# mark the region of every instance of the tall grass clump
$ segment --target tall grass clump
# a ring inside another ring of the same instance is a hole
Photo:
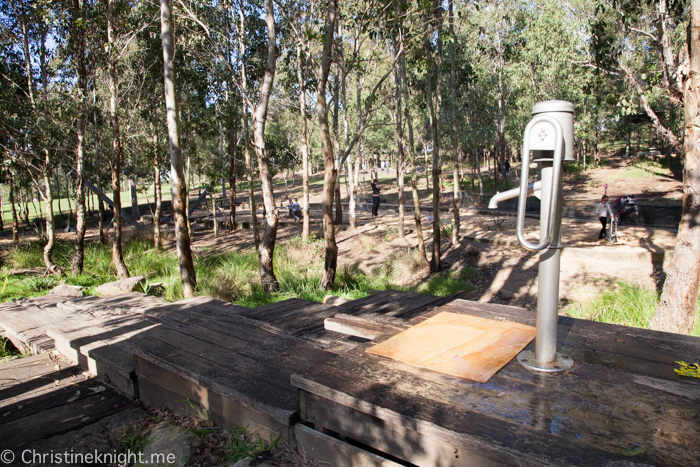
[[[567,310],[567,315],[571,317],[640,328],[647,328],[651,319],[655,312],[659,302],[659,296],[655,291],[629,284],[617,280],[615,290],[604,289],[600,295],[586,302],[570,306]],[[700,312],[695,321],[691,335],[700,336]]]

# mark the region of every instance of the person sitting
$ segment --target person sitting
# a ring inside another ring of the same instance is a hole
[[[301,209],[302,209],[298,202],[298,198],[294,198],[293,202],[291,205],[292,214],[294,218],[294,221],[297,222],[301,216]]]

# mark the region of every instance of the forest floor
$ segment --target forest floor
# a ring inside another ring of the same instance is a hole
[[[579,303],[596,296],[604,289],[613,290],[619,286],[618,281],[652,290],[662,287],[664,276],[662,264],[652,263],[650,253],[672,252],[677,231],[673,228],[655,228],[632,225],[620,225],[617,244],[597,240],[601,225],[593,214],[607,183],[607,194],[613,199],[626,194],[635,194],[639,202],[680,202],[682,186],[678,173],[673,173],[658,163],[645,163],[622,157],[608,157],[603,166],[567,175],[564,182],[564,198],[590,202],[590,217],[586,219],[564,219],[562,226],[562,244],[569,249],[561,258],[560,294],[563,304]],[[452,247],[449,235],[441,238],[442,263],[445,271],[460,271],[464,268],[475,268],[477,277],[472,281],[477,289],[469,294],[470,299],[484,302],[507,303],[535,310],[537,294],[537,254],[525,250],[518,244],[515,233],[515,218],[510,216],[496,216],[480,211],[461,212],[460,246]],[[357,268],[366,274],[387,271],[387,265],[400,263],[405,270],[398,276],[397,285],[411,286],[428,278],[428,267],[417,257],[418,240],[413,213],[407,213],[405,221],[406,236],[398,237],[398,215],[393,208],[384,210],[380,209],[380,216],[374,220],[368,212],[358,211],[358,230],[349,229],[346,225],[338,226],[339,267]],[[195,238],[195,246],[204,250],[237,248],[252,245],[252,234],[248,231],[232,234],[224,233],[215,239],[211,231],[199,231]],[[382,195],[390,205],[396,198],[395,172],[381,174]],[[289,223],[283,216],[284,223],[278,234],[278,242],[300,234],[301,225]],[[428,217],[430,212],[422,211],[422,222],[429,261],[432,249],[432,229]],[[527,237],[534,241],[539,230],[539,220],[527,218],[525,223]],[[517,186],[519,173],[514,166],[509,175],[509,187]],[[312,184],[311,202],[320,202],[320,186]],[[423,181],[421,193],[422,205],[430,204]],[[298,186],[287,193],[291,197],[302,197]],[[452,214],[442,212],[442,224],[452,219]],[[278,188],[276,200],[285,200],[285,192]],[[320,229],[320,224],[312,224],[312,229]],[[411,203],[408,191],[405,202]]]
[[[565,303],[579,303],[599,294],[601,290],[615,288],[617,280],[651,290],[663,284],[663,269],[661,264],[652,263],[649,253],[672,252],[677,230],[634,226],[620,226],[619,242],[613,245],[597,239],[600,225],[593,213],[607,183],[607,192],[611,199],[627,194],[636,194],[639,202],[678,202],[682,193],[680,178],[659,163],[651,163],[620,157],[608,157],[601,166],[565,175],[564,199],[575,199],[590,204],[590,217],[585,219],[564,219],[562,230],[563,245],[573,253],[562,255],[560,295]],[[507,303],[532,309],[536,306],[537,286],[537,254],[526,251],[516,242],[514,217],[493,215],[482,211],[463,210],[461,214],[460,245],[452,247],[449,236],[451,213],[442,212],[443,233],[441,243],[443,270],[457,272],[472,267],[476,274],[472,281],[477,289],[469,294],[470,299],[485,302]],[[390,273],[397,286],[413,286],[428,279],[428,267],[417,254],[418,241],[413,213],[406,213],[405,237],[398,237],[398,215],[394,207],[380,210],[380,217],[373,219],[368,211],[357,212],[358,229],[349,229],[347,225],[338,226],[339,267],[355,268],[366,274]],[[200,223],[195,223],[193,247],[196,254],[246,249],[252,245],[252,229],[242,229],[232,232],[221,229],[216,237]],[[296,187],[289,181],[286,188],[279,174],[274,185],[277,204],[285,204],[288,197],[301,198],[300,175],[296,177]],[[294,224],[283,209],[277,241],[282,243],[300,234],[301,224]],[[379,175],[383,199],[387,200],[386,206],[396,201],[395,171]],[[422,211],[422,221],[429,261],[432,249],[432,229],[428,211]],[[322,179],[318,174],[311,179],[311,202],[320,202]],[[539,220],[527,218],[526,223],[528,238],[535,239]],[[424,207],[430,203],[425,186],[425,175],[421,174],[421,200]],[[515,164],[509,175],[509,187],[517,186],[519,172]],[[11,238],[6,231],[0,240],[0,249],[11,249]],[[97,230],[93,226],[87,230],[88,241],[97,241]],[[60,237],[70,241],[75,234],[58,229]],[[245,200],[248,194],[242,190],[237,193],[238,200]],[[320,222],[311,224],[320,238]],[[206,212],[201,208],[193,217],[204,217]],[[28,241],[36,236],[28,231],[23,235]],[[239,221],[245,221],[249,213],[238,214]],[[368,186],[370,173],[360,177]],[[446,171],[445,190],[451,192]],[[135,229],[125,224],[125,235]],[[388,271],[388,267],[400,267],[402,271]],[[365,186],[365,199],[372,192]],[[410,193],[407,189],[406,202],[410,203]]]

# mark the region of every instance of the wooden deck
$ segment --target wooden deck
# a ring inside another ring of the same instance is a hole
[[[104,385],[102,381],[88,375],[78,366],[57,354],[46,352],[33,356],[27,357],[0,364],[0,450],[15,448],[37,439],[49,437],[81,428],[102,418],[127,409],[135,407],[135,402],[115,390]]]
[[[17,443],[22,429],[49,415],[81,410],[68,407],[88,396],[97,383],[110,391],[108,402],[119,407],[127,406],[132,397],[147,405],[164,406],[179,413],[206,416],[224,426],[239,425],[275,438],[279,433],[291,444],[297,443],[338,467],[415,465],[424,466],[549,465],[700,465],[700,381],[674,375],[675,360],[698,361],[700,339],[560,317],[558,341],[563,351],[575,360],[574,368],[560,375],[532,373],[512,361],[483,384],[444,375],[365,352],[370,347],[442,311],[535,325],[535,314],[519,308],[387,290],[336,306],[294,299],[252,309],[205,297],[171,303],[138,292],[110,298],[85,297],[77,299],[49,296],[0,304],[0,326],[16,344],[39,355],[0,365],[0,378],[12,371],[14,383],[0,389],[0,421],[0,444]],[[55,349],[75,363],[55,369],[46,360]],[[21,365],[38,363],[47,373],[28,380]],[[80,368],[89,370],[105,383],[86,378]],[[32,438],[52,435],[41,429]]]
[[[315,429],[368,447],[415,465],[466,466],[510,465],[649,465],[682,466],[700,465],[700,381],[675,375],[673,369],[677,360],[696,361],[700,353],[700,338],[691,337],[565,318],[559,320],[558,341],[563,351],[574,359],[574,368],[562,374],[543,374],[529,371],[512,361],[484,384],[444,375],[365,352],[368,348],[405,328],[443,311],[535,325],[535,314],[519,308],[457,300],[415,318],[401,326],[391,325],[381,332],[381,323],[375,323],[376,339],[292,376],[292,382],[300,391],[301,419]]]
[[[375,309],[384,303],[390,291],[376,294],[375,306],[365,298],[356,312],[299,299],[293,299],[252,309],[205,297],[170,303],[148,295],[134,293],[108,298],[87,297],[75,298],[48,296],[0,304],[0,326],[19,348],[42,355],[55,350],[125,394],[147,405],[164,406],[176,412],[209,417],[225,426],[242,426],[275,437],[279,434],[292,443],[294,437],[292,428],[299,420],[298,390],[291,384],[291,375],[323,364],[337,354],[348,351],[366,340],[325,329],[324,321],[344,312],[362,314],[365,306]],[[401,306],[412,314],[426,311],[446,299],[420,296],[421,300]]]

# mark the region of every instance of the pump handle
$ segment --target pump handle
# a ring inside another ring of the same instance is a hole
[[[543,114],[534,117],[528,124],[525,129],[522,153],[522,161],[520,191],[517,215],[516,232],[519,243],[526,249],[532,251],[539,251],[547,249],[553,241],[553,228],[555,212],[554,208],[557,204],[559,194],[558,191],[562,162],[564,145],[563,128],[560,122],[554,117]],[[533,127],[540,122],[550,123],[555,128],[555,140],[551,194],[550,199],[550,208],[548,212],[546,235],[540,244],[531,244],[525,238],[523,233],[528,185],[530,154],[530,134]]]

